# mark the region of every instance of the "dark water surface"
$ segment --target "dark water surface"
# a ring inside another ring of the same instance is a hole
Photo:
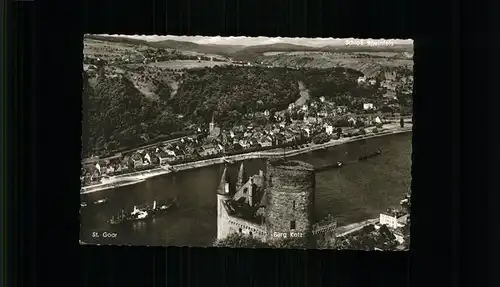
[[[216,235],[216,190],[223,168],[221,164],[152,178],[142,183],[84,195],[82,200],[90,204],[81,210],[81,239],[88,243],[127,245],[153,245],[204,246],[211,245]],[[330,214],[338,219],[339,226],[377,217],[379,213],[392,206],[396,206],[411,183],[411,132],[360,141],[333,147],[325,151],[317,151],[292,158],[305,161],[319,167],[339,161],[351,161],[363,154],[372,152],[379,148],[383,151],[382,155],[338,169],[332,169],[316,173],[316,210],[318,219]],[[106,223],[109,218],[118,214],[119,210],[131,211],[134,205],[152,204],[153,200],[165,200],[173,197],[177,198],[178,206],[165,216],[150,221],[131,223],[118,226],[111,226]],[[264,168],[264,160],[249,160],[244,163],[249,176]],[[104,231],[117,233],[117,237],[113,239],[102,238]],[[239,163],[230,166],[230,173],[235,179]],[[107,203],[92,206],[91,202],[107,197]],[[101,238],[91,238],[92,232],[100,232]]]

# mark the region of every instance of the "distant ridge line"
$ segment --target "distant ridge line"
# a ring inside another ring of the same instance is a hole
[[[328,45],[320,47],[316,47],[292,44],[288,43],[280,43],[244,46],[242,45],[208,44],[199,44],[194,42],[173,40],[171,39],[156,41],[149,41],[138,39],[123,37],[95,35],[85,35],[83,39],[89,39],[135,45],[142,45],[154,48],[174,49],[188,51],[210,54],[218,54],[230,56],[246,56],[265,53],[266,52],[286,52],[307,51],[330,52],[338,53],[343,52],[376,52],[380,51],[387,52],[413,52],[413,44],[396,44],[393,46],[336,46]]]

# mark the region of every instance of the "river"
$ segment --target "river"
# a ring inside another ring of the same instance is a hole
[[[81,241],[91,244],[166,246],[211,246],[216,235],[216,190],[223,168],[221,164],[152,178],[138,184],[82,195],[82,200],[90,204],[81,209]],[[372,152],[379,148],[383,151],[382,155],[338,169],[332,169],[316,173],[316,211],[318,219],[330,214],[337,218],[339,226],[377,217],[380,212],[398,204],[411,182],[411,133],[404,133],[354,142],[332,147],[327,150],[308,153],[292,158],[308,162],[318,167],[340,161],[350,162],[363,154]],[[178,206],[167,215],[150,221],[113,226],[108,225],[106,221],[123,209],[131,211],[134,205],[151,204],[153,200],[164,200],[173,197],[177,198]],[[260,160],[245,161],[246,173],[250,175],[264,168],[264,162]],[[230,166],[230,173],[235,179],[239,163]],[[113,239],[102,237],[103,232],[113,232],[118,235]],[[107,198],[107,202],[99,205],[94,205],[90,203],[103,198]],[[101,238],[92,238],[92,232],[99,232]]]

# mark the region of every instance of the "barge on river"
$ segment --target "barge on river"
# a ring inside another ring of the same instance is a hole
[[[142,221],[151,219],[163,216],[169,211],[176,205],[176,199],[169,199],[162,204],[158,205],[156,201],[154,201],[152,206],[143,208],[139,208],[135,205],[133,211],[127,214],[123,211],[117,216],[110,219],[108,223],[112,225],[116,225],[128,222],[138,221]]]

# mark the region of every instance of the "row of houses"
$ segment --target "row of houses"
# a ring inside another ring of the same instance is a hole
[[[330,136],[337,133],[337,129],[329,122],[298,121],[289,123],[283,122],[261,126],[245,125],[239,125],[227,130],[221,130],[213,121],[209,124],[208,135],[201,133],[197,136],[185,137],[174,143],[161,144],[127,154],[119,154],[105,160],[90,159],[83,162],[82,175],[82,184],[87,185],[97,182],[104,176],[108,176],[120,173],[125,173],[139,168],[144,169],[173,162],[173,161],[190,159],[195,160],[199,158],[221,154],[228,152],[258,147],[270,147],[305,139],[312,138],[320,133],[324,133]],[[354,126],[360,121],[368,123],[377,123],[384,122],[378,117],[367,116],[359,117],[349,117],[348,122]]]

